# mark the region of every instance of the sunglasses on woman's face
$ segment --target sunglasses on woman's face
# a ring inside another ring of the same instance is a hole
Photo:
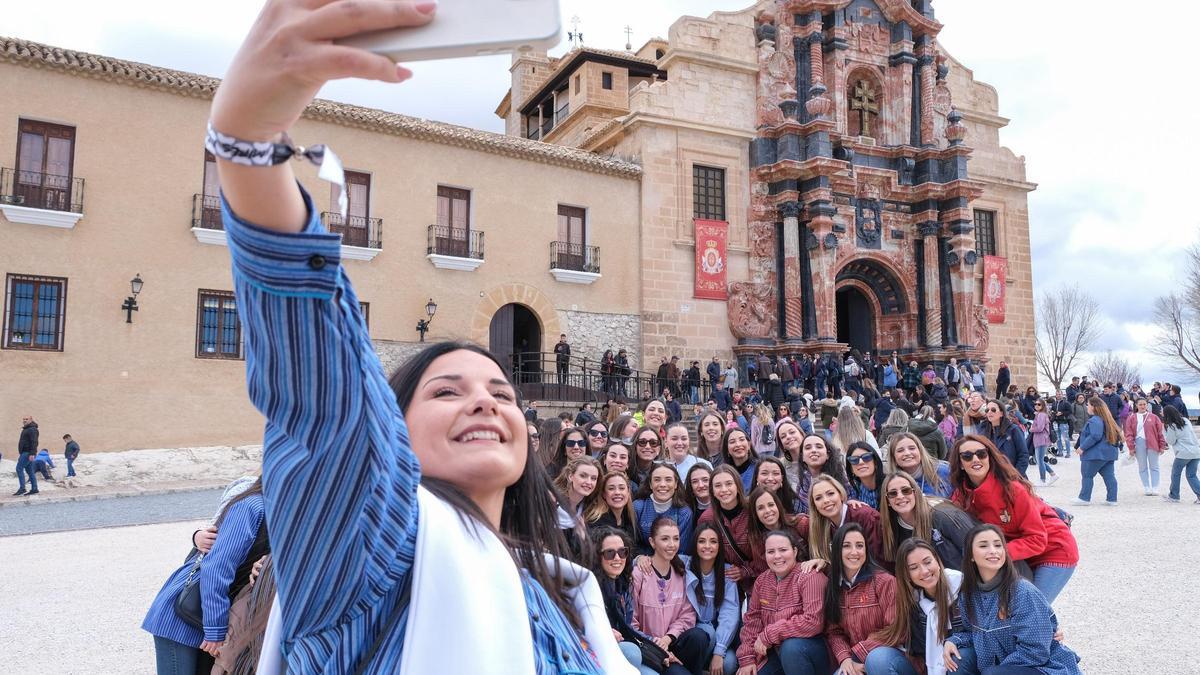
[[[628,548],[623,547],[616,549],[608,549],[601,551],[601,556],[604,561],[612,561],[617,558],[624,560],[628,558]]]
[[[656,447],[660,446],[660,440],[653,438],[641,438],[636,441],[636,445],[639,447]]]
[[[961,461],[966,462],[970,461],[974,458],[975,459],[983,460],[987,458],[988,454],[986,448],[973,451],[962,451],[959,453]]]
[[[608,438],[608,431],[600,429],[598,430],[594,429],[588,431],[589,436],[599,438]]]
[[[587,440],[565,440],[564,443],[564,447],[571,448],[577,447],[582,448],[587,446]]]
[[[861,463],[870,462],[872,461],[872,454],[863,454],[848,457],[848,462],[852,465],[857,465]]]
[[[902,495],[904,496],[908,496],[912,495],[914,491],[911,486],[904,486],[898,489],[894,489],[886,491],[886,496],[890,499],[896,498]]]
[[[528,436],[533,440],[537,440],[540,438],[540,434],[536,433],[532,433]]]

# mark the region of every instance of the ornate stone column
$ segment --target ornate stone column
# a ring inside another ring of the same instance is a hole
[[[802,295],[800,275],[801,271],[800,261],[799,218],[802,207],[797,201],[787,201],[780,204],[778,209],[783,225],[783,269],[784,337],[793,339],[800,338],[803,332]]]
[[[938,232],[940,227],[937,221],[927,221],[918,225],[918,233],[923,243],[923,302],[925,309],[925,346],[932,349],[940,349],[943,345],[939,256],[939,243]]]
[[[832,216],[835,211],[830,201],[817,200],[809,207],[813,217],[809,224],[810,234],[815,240],[815,246],[810,252],[810,263],[813,292],[813,301],[817,322],[817,339],[826,342],[836,342],[837,330],[836,303],[836,284],[832,274],[836,258],[839,241],[837,235],[832,232],[834,223]]]
[[[933,115],[933,104],[935,81],[935,71],[934,67],[936,51],[931,40],[927,36],[922,38],[921,53],[919,57],[921,78],[921,95],[920,118],[921,144],[927,146],[936,145]]]

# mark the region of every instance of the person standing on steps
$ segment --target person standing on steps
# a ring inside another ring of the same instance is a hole
[[[39,434],[37,422],[29,415],[22,418],[22,429],[19,440],[18,447],[17,473],[19,481],[19,490],[12,496],[34,495],[39,493],[35,468],[35,458],[38,451]],[[26,476],[28,476],[31,488],[27,493],[26,489]]]
[[[566,384],[567,377],[569,366],[569,360],[571,353],[571,349],[565,334],[560,334],[559,340],[556,344],[554,348],[556,367],[557,382],[560,386]]]

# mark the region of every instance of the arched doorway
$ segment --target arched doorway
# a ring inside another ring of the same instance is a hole
[[[861,290],[853,286],[846,286],[837,290],[836,294],[837,342],[848,344],[850,348],[862,351],[875,351],[875,322],[874,309],[868,299]]]
[[[510,303],[500,307],[493,316],[489,328],[489,349],[500,361],[509,367],[518,383],[534,382],[540,379],[540,360],[539,353],[542,348],[542,333],[541,324],[536,314],[523,304]]]

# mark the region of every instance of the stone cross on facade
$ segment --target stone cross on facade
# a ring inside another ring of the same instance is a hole
[[[857,135],[870,136],[870,115],[878,115],[879,109],[875,101],[876,93],[867,80],[860,80],[856,83],[851,101],[851,109],[860,111],[861,115],[860,128]]]

